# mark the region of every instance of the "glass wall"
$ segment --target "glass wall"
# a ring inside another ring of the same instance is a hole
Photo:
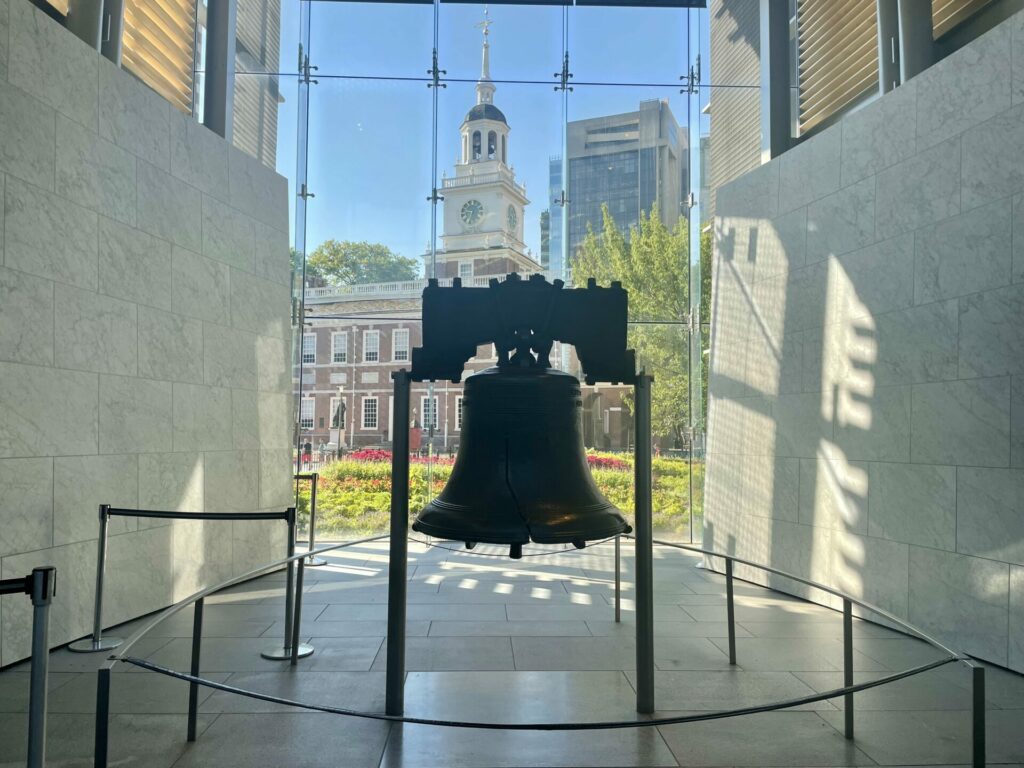
[[[276,168],[291,180],[295,319],[294,364],[296,471],[319,473],[318,537],[324,539],[383,532],[387,526],[390,451],[395,431],[391,373],[410,364],[411,349],[421,344],[419,297],[428,277],[482,286],[513,271],[584,285],[591,276],[604,285],[617,280],[630,292],[630,343],[645,371],[654,375],[655,535],[691,541],[701,537],[706,333],[701,333],[702,255],[711,235],[702,224],[702,166],[707,150],[706,87],[697,74],[708,50],[707,10],[678,7],[563,6],[558,4],[372,3],[285,0],[281,13],[278,71],[239,69],[235,90],[276,92]],[[630,387],[583,385],[583,431],[593,473],[604,493],[631,516],[634,435]],[[415,384],[412,393],[413,512],[442,490],[457,456],[463,424],[460,384]],[[552,364],[579,376],[579,364],[570,347],[555,345]],[[487,344],[468,365],[467,374],[496,364],[496,352]]]

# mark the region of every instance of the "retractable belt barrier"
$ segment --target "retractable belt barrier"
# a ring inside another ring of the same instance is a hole
[[[22,578],[0,580],[0,595],[23,593],[30,596],[33,608],[30,672],[29,724],[26,764],[28,768],[42,768],[45,764],[45,748],[48,678],[48,644],[49,608],[56,591],[56,569],[51,566],[34,568],[32,573]]]
[[[99,506],[99,528],[96,579],[92,634],[69,645],[69,650],[80,653],[88,653],[112,650],[124,643],[122,638],[102,636],[102,618],[108,532],[110,517],[125,517],[187,520],[254,521],[281,520],[286,522],[288,529],[286,558],[281,563],[287,570],[283,643],[262,651],[261,656],[268,659],[283,660],[293,657],[292,638],[292,623],[295,611],[294,589],[295,585],[295,552],[296,510],[293,506],[281,511],[231,513],[215,512],[187,512],[118,508],[104,504]],[[303,643],[297,650],[300,657],[311,655],[314,648]]]
[[[317,506],[317,497],[319,473],[318,472],[294,474],[294,478],[297,484],[301,481],[310,481],[311,485],[310,502],[310,508],[307,552],[312,552],[315,548],[315,537]],[[328,562],[324,559],[313,555],[308,555],[305,562],[306,566],[315,567],[323,566]]]

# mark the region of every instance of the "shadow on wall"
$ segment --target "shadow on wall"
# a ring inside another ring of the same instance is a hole
[[[902,279],[878,291],[875,275],[863,296],[859,286],[886,254],[866,252],[850,259],[807,251],[813,239],[806,207],[780,215],[770,208],[771,187],[778,184],[778,166],[765,166],[749,174],[741,185],[721,188],[719,212],[743,211],[748,215],[722,215],[716,219],[707,488],[707,539],[713,547],[721,542],[735,555],[773,565],[840,589],[906,616],[906,574],[901,597],[889,584],[890,566],[873,560],[872,546],[866,541],[869,474],[864,450],[910,425],[889,419],[891,410],[909,407],[896,393],[879,395],[875,368],[881,351],[873,314],[891,310],[893,289],[908,286]],[[831,605],[837,601],[828,594],[751,569],[737,568],[739,576]],[[890,459],[909,461],[909,439],[904,452]]]

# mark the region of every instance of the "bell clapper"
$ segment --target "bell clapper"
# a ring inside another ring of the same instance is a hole
[[[522,559],[522,544],[510,544],[510,550],[509,557],[512,559]]]
[[[466,541],[465,543],[465,547],[467,550],[471,550],[476,546],[476,542],[470,541]]]
[[[585,540],[574,540],[572,543],[575,548],[581,550],[585,548],[586,544]]]

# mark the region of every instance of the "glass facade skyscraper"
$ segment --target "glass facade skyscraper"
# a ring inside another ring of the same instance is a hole
[[[602,228],[602,206],[606,205],[617,226],[628,236],[629,228],[638,224],[641,212],[648,216],[656,207],[662,221],[670,228],[676,225],[688,192],[686,136],[665,100],[648,100],[640,103],[638,111],[569,122],[567,126],[568,172],[567,194],[569,215],[567,249],[555,248],[554,235],[562,232],[555,219],[563,214],[561,208],[554,203],[552,214],[552,263],[558,256],[571,258],[591,227],[596,232]],[[561,189],[562,161],[551,160],[550,190],[555,201]]]

